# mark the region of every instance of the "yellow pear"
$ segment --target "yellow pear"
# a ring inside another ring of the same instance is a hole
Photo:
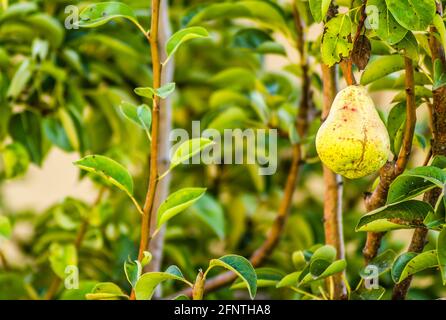
[[[318,131],[316,138],[316,148],[321,161],[334,172],[351,179],[357,179],[371,174],[379,170],[384,165],[391,155],[389,138],[387,130],[378,113],[373,102],[366,89],[361,86],[350,86],[339,92],[334,101],[329,114],[327,118]]]

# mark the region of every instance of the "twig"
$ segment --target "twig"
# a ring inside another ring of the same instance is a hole
[[[150,154],[149,177],[148,189],[146,194],[141,223],[141,231],[138,258],[140,262],[144,257],[144,253],[149,247],[152,236],[152,223],[156,225],[156,217],[153,217],[153,210],[158,180],[158,162],[159,140],[160,104],[160,98],[154,94],[153,98],[152,113],[151,143]],[[152,87],[157,90],[161,85],[162,67],[160,58],[158,34],[159,28],[160,6],[161,0],[151,0],[151,23],[149,37],[152,65],[153,82]],[[133,288],[129,298],[132,300],[136,298]]]
[[[300,143],[292,145],[292,155],[291,164],[284,189],[284,194],[278,209],[276,217],[263,244],[251,255],[250,260],[251,264],[255,267],[261,265],[274,249],[280,240],[290,208],[298,176],[299,168],[302,159]],[[303,72],[302,78],[303,82],[302,86],[304,91],[300,103],[296,119],[296,128],[301,138],[306,135],[312,115],[313,107],[311,85],[311,78],[309,74],[309,63],[306,55],[305,46],[304,28],[303,23],[297,10],[293,10],[293,15],[297,33],[297,48],[300,54],[301,63]],[[226,272],[206,281],[204,290],[205,294],[214,291],[230,283],[235,280],[237,276],[231,272]],[[181,294],[191,297],[193,291],[189,288],[170,296],[175,297]]]
[[[340,63],[340,66],[343,74],[346,81],[349,86],[356,85],[357,83],[353,71],[353,64],[351,58],[345,58],[347,59],[343,59]]]
[[[446,156],[446,86],[433,90],[433,104],[431,109],[432,123],[432,132],[433,136],[431,150],[430,149],[431,156],[435,156],[439,155]],[[433,64],[437,60],[441,61],[443,71],[446,70],[445,50],[434,34],[438,33],[435,27],[431,27],[429,41]],[[425,245],[428,233],[428,229],[424,228],[417,228],[414,232],[408,252],[422,253]],[[409,277],[399,284],[395,285],[393,292],[392,299],[397,300],[404,300],[411,285],[412,277]],[[424,200],[434,206],[441,195],[441,191],[438,187],[425,194]],[[441,17],[443,12],[441,2],[437,2],[437,12]]]
[[[171,129],[171,107],[172,101],[170,96],[161,101],[160,109],[159,132],[160,137],[164,137],[159,142],[158,160],[159,172],[163,172],[167,171],[169,164],[168,158],[170,149],[170,142],[167,138]],[[149,245],[149,250],[152,255],[152,262],[144,269],[147,272],[159,271],[161,267],[164,239],[165,226],[164,225],[156,237],[155,235]],[[159,43],[164,46],[172,32],[170,27],[168,7],[168,1],[165,0],[161,2],[160,15],[160,23],[162,27],[159,31]],[[170,175],[168,175],[158,182],[153,209],[156,211],[162,202],[168,196],[170,181]],[[165,84],[173,81],[174,71],[174,60],[172,57],[167,64],[163,67],[161,83]],[[166,54],[164,50],[160,50],[160,57],[162,61],[166,61]],[[156,216],[152,214],[152,230],[156,224],[154,220]],[[155,298],[160,296],[161,292],[157,290],[154,296]]]
[[[413,61],[409,58],[405,56],[405,63],[406,105],[406,125],[402,145],[400,151],[396,160],[387,163],[380,171],[380,180],[378,185],[374,192],[366,197],[366,207],[368,212],[372,211],[385,205],[389,188],[394,179],[404,172],[411,152],[416,122],[416,106],[415,95],[414,74]],[[364,257],[367,264],[377,255],[384,233],[380,233],[368,232],[366,244],[363,250]]]
[[[323,173],[325,189],[324,196],[324,222],[325,240],[326,244],[331,245],[337,250],[337,259],[345,259],[345,253],[342,223],[342,196],[343,190],[341,177],[333,172],[325,166],[323,166]],[[322,67],[322,77],[324,86],[323,93],[324,98],[323,105],[323,120],[327,117],[338,90],[336,71],[336,67],[331,68],[323,64]],[[345,285],[343,281],[343,273],[333,275],[334,299],[341,299],[345,298],[347,293]]]
[[[351,57],[349,58],[345,58],[340,62],[340,66],[343,74],[346,81],[349,86],[358,85],[353,71],[353,61]],[[367,18],[366,11],[367,0],[363,0],[363,3],[360,10],[360,14],[361,14],[357,29],[353,41],[353,46],[355,47],[360,37],[365,24],[366,18]],[[351,42],[351,37],[350,40]]]
[[[149,183],[144,205],[141,226],[141,236],[138,256],[138,260],[142,260],[150,242],[150,237],[152,218],[152,214],[158,179],[158,160],[159,138],[159,131],[160,99],[157,95],[153,97],[152,120],[152,127],[151,131],[152,141],[150,153]],[[160,0],[152,0],[152,6],[151,25],[149,37],[152,61],[153,83],[153,88],[158,89],[161,84],[161,73],[162,69],[159,52],[158,33],[160,9]]]
[[[337,252],[337,259],[345,259],[345,254],[342,219],[342,197],[343,191],[342,178],[323,165],[323,174],[325,190],[324,193],[324,221],[325,243],[334,247]],[[323,100],[322,121],[327,118],[334,100],[338,92],[337,66],[330,67],[322,63]],[[347,298],[347,292],[343,278],[345,273],[339,273],[327,280],[327,284],[333,283],[333,298],[337,300]],[[350,85],[355,85],[356,83],[352,69],[351,59],[343,60],[340,64],[347,82]],[[327,20],[330,20],[337,12],[337,8],[331,3],[329,13]]]

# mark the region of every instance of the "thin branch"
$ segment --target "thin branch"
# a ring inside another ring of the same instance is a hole
[[[351,58],[346,58],[348,59],[344,59],[340,62],[340,66],[343,74],[346,81],[349,86],[356,85],[357,85],[357,82],[354,75],[353,68],[353,64]]]
[[[405,65],[406,105],[406,125],[402,145],[398,156],[396,160],[388,163],[380,170],[380,180],[378,185],[374,192],[366,197],[366,207],[368,212],[372,211],[385,205],[390,185],[396,177],[403,173],[406,168],[411,153],[416,121],[416,104],[415,95],[414,74],[413,61],[409,58],[405,56]],[[363,250],[364,257],[367,264],[377,256],[381,242],[384,233],[380,233],[368,232],[366,244]]]
[[[357,81],[354,75],[353,68],[353,60],[350,56],[349,58],[345,58],[340,62],[340,66],[346,82],[350,86],[357,85]],[[366,10],[367,0],[363,0],[363,3],[360,10],[360,18],[356,32],[352,42],[355,49],[357,44],[365,25],[366,17],[367,19]],[[350,39],[351,42],[351,36]]]
[[[171,130],[171,125],[172,102],[171,97],[161,100],[159,127],[159,136],[162,137],[159,141],[158,162],[159,172],[163,172],[167,171],[169,164],[168,158],[171,145],[170,140],[167,138]],[[158,234],[154,236],[149,246],[149,250],[152,255],[152,261],[145,269],[146,272],[160,271],[161,266],[164,240],[165,224]],[[159,43],[163,47],[170,37],[172,33],[169,19],[168,0],[162,0],[161,4],[160,21],[161,28],[159,30]],[[158,183],[153,210],[156,211],[160,205],[166,198],[169,192],[170,178],[170,174],[161,179]],[[174,60],[172,57],[167,64],[163,67],[161,83],[165,84],[173,81],[174,71]],[[161,61],[166,61],[166,54],[164,50],[160,50],[160,57]],[[151,225],[153,230],[156,224],[156,215],[152,215],[152,220]],[[158,289],[155,293],[155,298],[160,296],[161,293]]]
[[[325,240],[326,244],[333,246],[337,251],[337,259],[345,259],[345,253],[342,222],[342,198],[343,190],[341,177],[333,172],[325,166],[323,166],[323,173],[325,189],[324,196],[324,222]],[[322,117],[324,120],[328,116],[332,104],[338,91],[337,78],[337,67],[327,67],[329,66],[322,64],[322,77],[324,86],[323,93],[324,98],[323,103],[323,112]],[[343,273],[339,273],[332,277],[334,290],[333,298],[337,300],[346,298],[347,292],[343,279]]]
[[[253,266],[257,267],[261,265],[274,249],[278,243],[282,234],[290,209],[299,171],[299,167],[302,161],[301,144],[294,144],[292,147],[292,156],[291,163],[284,189],[284,194],[278,209],[278,212],[265,241],[250,257],[250,261]],[[304,25],[297,10],[293,10],[293,14],[297,35],[297,46],[300,56],[300,61],[303,73],[302,78],[302,87],[304,91],[302,95],[296,119],[296,127],[297,131],[301,137],[305,136],[308,130],[309,124],[313,115],[313,107],[309,62],[306,54],[305,45],[305,40]],[[237,276],[231,272],[226,272],[206,281],[204,291],[206,293],[212,292],[227,285],[236,279]],[[189,288],[170,296],[175,297],[182,294],[192,297],[192,290]]]
[[[432,157],[439,155],[446,156],[446,86],[433,90],[433,104],[431,109],[432,125],[432,131],[433,137],[430,152]],[[434,34],[438,33],[435,27],[430,27],[430,33],[429,42],[432,55],[432,62],[439,60],[442,64],[443,73],[446,69],[445,50]],[[428,229],[424,228],[417,228],[414,232],[408,252],[412,252],[421,253],[424,249],[428,233]],[[397,300],[405,300],[413,278],[409,277],[399,284],[395,285],[393,292],[392,299]],[[439,197],[441,196],[442,190],[437,188],[425,194],[424,200],[434,206],[435,206]],[[443,12],[441,2],[437,2],[437,12],[441,17]]]
[[[146,251],[150,242],[150,237],[153,207],[156,191],[158,179],[158,157],[159,135],[159,117],[160,99],[157,95],[153,97],[152,118],[152,128],[151,132],[152,140],[150,154],[149,183],[144,205],[141,226],[141,236],[138,256],[138,260],[142,260],[144,256],[144,251]],[[149,36],[152,62],[153,84],[153,89],[159,89],[161,82],[161,73],[162,69],[159,52],[158,34],[160,7],[160,0],[152,0],[151,28]]]

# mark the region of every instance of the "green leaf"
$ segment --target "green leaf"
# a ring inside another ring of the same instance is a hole
[[[126,118],[130,120],[141,128],[144,129],[150,139],[150,130],[151,126],[152,116],[150,109],[145,103],[139,106],[136,106],[128,102],[123,101],[120,106],[120,110]]]
[[[20,2],[18,3],[14,3],[9,5],[6,10],[3,11],[0,18],[1,21],[4,21],[8,19],[16,18],[20,18],[38,10],[39,9],[37,4],[33,2]]]
[[[131,261],[133,260],[128,259],[128,260],[124,262],[124,271],[127,279],[133,288],[135,287],[137,282],[141,275],[142,271],[142,264],[137,260]]]
[[[439,14],[435,14],[435,16],[433,20],[433,24],[437,30],[441,43],[443,47],[446,47],[446,30],[445,23],[441,16]]]
[[[215,75],[210,79],[210,83],[219,87],[222,87],[226,89],[249,90],[254,89],[256,81],[256,77],[253,72],[245,68],[235,67],[233,68],[228,68],[220,72]]]
[[[196,25],[204,21],[207,21],[219,19],[224,19],[245,18],[253,20],[266,28],[278,30],[286,34],[289,33],[286,21],[280,7],[269,1],[236,1],[238,2],[222,3],[218,3],[209,5],[200,10],[193,15],[187,25]]]
[[[233,44],[234,48],[241,48],[253,50],[255,52],[263,54],[269,53],[272,54],[278,54],[285,55],[286,53],[284,48],[281,44],[274,42],[273,38],[267,33],[261,30],[253,28],[247,28],[239,31],[234,35]]]
[[[312,272],[306,274],[302,279],[299,285],[302,285],[314,282],[319,280],[324,279],[338,273],[343,271],[346,267],[347,265],[346,261],[344,259],[335,261],[327,266],[323,272],[318,275],[315,275],[311,273]]]
[[[26,111],[19,114],[14,115],[11,119],[9,125],[9,131],[11,135],[15,142],[20,142],[27,150],[33,163],[41,165],[43,158],[43,146],[41,124],[41,117],[35,113],[30,111]]]
[[[134,195],[133,194],[133,180],[127,169],[117,162],[107,157],[99,155],[91,155],[83,158],[74,162],[75,165],[82,169],[96,174],[104,178],[109,181],[114,185],[125,192],[130,196]]]
[[[152,258],[152,254],[150,252],[146,251],[144,251],[143,254],[143,259],[141,261],[141,265],[143,268],[151,262]]]
[[[80,27],[91,28],[100,26],[105,24],[111,20],[119,18],[127,19],[139,26],[136,16],[132,8],[125,4],[120,2],[102,2],[100,3],[92,4],[86,7],[81,11],[79,16],[80,20],[77,25]]]
[[[431,166],[437,167],[441,169],[445,169],[446,167],[446,157],[444,156],[438,155],[434,157],[432,161]]]
[[[324,20],[328,11],[331,1],[332,0],[309,0],[309,5],[311,12],[312,15],[315,21],[315,22],[319,23],[323,20]]]
[[[170,165],[169,170],[160,177],[160,179],[168,173],[171,170],[182,163],[183,163],[199,153],[207,147],[216,144],[212,140],[205,138],[194,138],[184,142],[177,148],[172,156]]]
[[[64,39],[65,34],[65,30],[63,26],[59,20],[52,16],[48,14],[44,13],[37,13],[30,16],[25,17],[23,21],[39,35],[39,37],[47,39],[54,48],[58,48],[62,43]]]
[[[18,97],[25,89],[27,84],[31,78],[33,69],[33,66],[30,59],[25,59],[20,65],[14,75],[9,86],[7,93],[7,97],[14,99]]]
[[[374,21],[377,25],[378,28],[374,30],[378,36],[380,38],[385,41],[391,45],[395,44],[401,41],[405,36],[408,31],[407,29],[403,27],[398,23],[390,12],[385,0],[368,0],[367,6],[375,6],[378,10],[378,21]],[[375,10],[370,10],[369,19],[374,19],[376,14]]]
[[[391,269],[393,263],[396,257],[396,253],[392,250],[388,249],[380,254],[372,260],[369,264],[369,266],[374,266],[378,268],[378,271],[379,275],[380,275],[386,272]],[[369,273],[367,270],[367,266],[366,268],[361,269],[360,273],[361,277],[365,278],[371,275]]]
[[[135,295],[137,300],[150,300],[154,293],[157,286],[164,281],[169,280],[175,280],[180,281],[187,284],[192,287],[191,283],[186,280],[179,269],[175,266],[171,266],[164,272],[152,272],[146,273],[141,276],[136,284],[135,289]]]
[[[415,96],[417,99],[420,98],[432,98],[433,96],[432,90],[429,89],[423,86],[420,86],[416,85],[415,88]],[[405,90],[402,90],[396,95],[392,101],[393,103],[405,101],[407,99]]]
[[[148,135],[150,140],[151,138],[150,133],[152,118],[152,114],[150,109],[147,105],[143,104],[144,105],[140,105],[137,109],[137,116],[144,129]]]
[[[392,268],[392,278],[394,282],[399,283],[408,277],[419,272],[429,268],[433,268],[438,266],[437,254],[436,250],[431,250],[419,254],[412,252],[408,252],[403,254],[398,257],[394,264]]]
[[[284,274],[282,271],[272,268],[256,268],[255,271],[257,275],[257,288],[275,287],[284,276]],[[243,280],[239,278],[229,289],[247,289],[247,284]]]
[[[79,287],[76,289],[64,290],[57,299],[61,300],[84,300],[86,299],[86,295],[90,293],[98,283],[97,281],[91,280],[80,280],[79,283]]]
[[[217,90],[213,92],[209,99],[209,104],[211,109],[215,109],[219,107],[226,107],[230,106],[235,105],[242,107],[249,107],[250,103],[250,99],[244,95],[236,91],[231,90],[221,89],[222,90]]]
[[[401,146],[402,136],[403,136],[401,132],[403,132],[405,127],[406,115],[406,102],[402,102],[395,105],[391,110],[388,117],[387,124],[387,129],[389,134],[391,151],[395,154],[398,154]],[[382,82],[380,81],[375,83]]]
[[[424,223],[428,229],[441,230],[443,226],[446,222],[446,199],[444,195],[442,194],[439,198],[436,204],[434,212],[431,213],[427,215],[424,221]]]
[[[310,260],[310,269],[309,269],[311,274],[316,277],[321,275],[330,265],[334,261],[336,257],[336,250],[333,246],[325,245],[316,250],[313,254]]]
[[[1,156],[3,160],[3,166],[5,178],[9,179],[21,176],[26,173],[30,162],[30,159],[27,150],[19,143],[13,143],[8,145],[1,150]]]
[[[9,218],[3,215],[0,215],[0,240],[3,238],[8,238],[11,236],[12,232],[12,227]]]
[[[245,258],[241,256],[235,255],[226,255],[216,259],[212,259],[210,262],[209,267],[205,274],[210,270],[215,267],[219,266],[227,269],[233,272],[245,282],[249,292],[251,299],[254,299],[257,291],[257,276],[255,271],[250,262]]]
[[[102,283],[98,283],[89,294],[86,295],[87,300],[117,300],[128,299],[128,296],[124,294],[120,287],[113,283],[109,282],[106,282]]]
[[[280,282],[276,285],[277,288],[288,287],[296,287],[298,284],[302,271],[296,271],[298,272],[294,272],[283,277]]]
[[[436,5],[435,0],[386,0],[387,5],[394,18],[398,21],[398,23],[404,27],[409,30],[418,31],[425,31],[432,22],[434,18],[436,11]]]
[[[440,267],[442,277],[443,285],[446,285],[446,228],[443,228],[438,237],[436,246],[437,250],[438,263]]]
[[[53,117],[45,117],[42,124],[43,126],[43,131],[48,139],[56,146],[67,152],[73,151],[73,148],[70,142],[66,132],[60,119]]]
[[[408,229],[423,226],[423,221],[428,214],[434,210],[431,205],[425,202],[416,200],[409,200],[407,201],[384,206],[365,215],[361,218],[356,228],[356,231],[361,232],[367,231],[370,232],[381,232],[400,229]]]
[[[49,249],[49,259],[51,267],[54,272],[59,278],[64,279],[66,276],[65,270],[67,266],[77,266],[77,251],[74,245],[70,244],[66,245],[62,245],[58,243],[52,243]]]
[[[361,286],[361,287],[351,293],[350,298],[352,300],[363,300],[367,301],[370,300],[380,300],[383,296],[385,294],[385,290],[382,286],[377,289],[368,289],[363,286]]]
[[[171,36],[168,40],[166,44],[166,49],[167,57],[163,64],[164,66],[183,43],[191,39],[208,37],[208,33],[206,29],[202,27],[189,27],[178,31]]]
[[[175,83],[171,82],[164,85],[157,89],[156,89],[149,87],[143,87],[137,88],[134,90],[137,95],[151,99],[155,96],[157,96],[161,98],[161,99],[165,99],[174,92],[175,88]]]
[[[197,201],[191,208],[192,212],[193,212],[207,224],[215,233],[220,239],[223,239],[225,235],[225,219],[223,209],[219,202],[209,195],[205,194],[202,198]]]
[[[322,52],[322,61],[329,66],[332,66],[337,63],[341,61],[342,57],[349,57],[350,53],[353,48],[353,44],[349,42],[348,37],[351,33],[352,28],[352,24],[349,15],[345,14],[341,14],[330,20],[325,26],[326,31],[323,37],[321,48]]]
[[[416,38],[415,37],[412,32],[408,32],[404,38],[393,46],[400,53],[416,62],[419,60],[419,45]]]
[[[360,81],[362,85],[366,85],[371,83],[393,73],[405,69],[404,57],[400,55],[389,55],[387,56],[382,56],[370,62],[369,63],[363,73]]]
[[[305,268],[306,264],[306,260],[303,252],[301,251],[294,251],[292,255],[292,261],[294,266],[297,270],[301,270]]]
[[[436,186],[442,189],[446,181],[446,172],[434,166],[430,166],[426,167],[420,167],[409,170],[405,172],[394,180],[390,187],[387,200],[387,204],[395,203],[413,198],[428,191]]]
[[[436,90],[446,85],[446,74],[443,70],[443,65],[440,59],[436,59],[434,63],[434,79],[433,90]]]
[[[197,201],[205,194],[206,188],[184,188],[175,192],[168,196],[166,200],[161,204],[158,210],[157,217],[157,230],[165,223],[173,217],[192,205]]]

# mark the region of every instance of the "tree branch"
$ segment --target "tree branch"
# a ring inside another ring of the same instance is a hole
[[[139,249],[138,260],[142,260],[144,256],[144,251],[147,250],[151,236],[150,234],[151,230],[152,214],[158,179],[158,167],[159,133],[159,117],[160,99],[157,95],[153,97],[152,118],[152,128],[151,132],[152,140],[150,154],[149,183],[144,206],[141,227],[141,236]],[[160,9],[160,0],[152,0],[152,4],[151,27],[149,37],[152,62],[153,84],[153,89],[159,89],[161,82],[161,69],[162,69],[159,52],[158,34]]]
[[[158,172],[163,172],[167,171],[169,164],[169,153],[171,145],[170,141],[168,137],[171,130],[171,126],[172,100],[170,96],[165,99],[161,100],[160,107],[159,133],[158,168]],[[156,236],[152,240],[149,246],[149,250],[152,255],[152,262],[144,269],[147,272],[159,271],[161,267],[164,239],[165,225]],[[169,18],[168,0],[161,0],[160,23],[162,27],[159,31],[159,42],[163,47],[172,34]],[[161,203],[165,200],[168,195],[171,175],[167,175],[161,180],[158,183],[153,210],[157,211]],[[161,81],[162,85],[173,81],[174,73],[174,60],[172,57],[162,70]],[[153,233],[156,222],[156,216],[152,214],[152,220],[151,224],[152,228],[151,232]],[[167,56],[164,50],[160,50],[160,57],[162,61],[166,60]]]
[[[432,133],[433,135],[431,151],[433,156],[441,155],[446,157],[446,86],[433,90],[433,104],[431,109],[432,123]],[[429,43],[432,54],[432,62],[439,60],[442,64],[442,71],[446,72],[446,67],[445,50],[434,34],[438,33],[435,27],[431,27],[430,32]],[[424,228],[417,228],[414,232],[408,251],[411,252],[421,253],[424,249],[428,233],[428,229]],[[395,285],[393,292],[392,299],[397,300],[405,300],[413,278],[409,277],[399,284]],[[429,202],[434,208],[442,192],[442,189],[436,188],[425,194],[424,201]],[[437,12],[442,17],[442,6],[440,2],[437,2]]]
[[[323,173],[325,189],[324,196],[324,221],[325,243],[334,247],[337,252],[337,259],[345,259],[345,254],[342,219],[342,196],[343,192],[342,181],[342,177],[334,173],[327,167],[323,165]],[[333,102],[338,91],[337,78],[337,68],[322,64],[322,81],[324,85],[323,92],[323,108],[322,119],[326,119],[330,111]],[[334,285],[334,299],[342,299],[346,298],[347,292],[343,278],[343,273],[338,273],[332,277]]]
[[[416,106],[415,95],[414,74],[413,61],[409,58],[405,56],[405,70],[406,74],[405,78],[406,92],[406,125],[402,145],[400,151],[396,160],[388,163],[380,170],[380,180],[378,185],[374,192],[366,197],[366,207],[368,212],[372,211],[385,205],[390,185],[399,175],[403,173],[406,168],[411,153],[416,121]],[[377,256],[381,242],[384,233],[380,233],[368,232],[366,244],[363,250],[364,257],[367,264]]]

